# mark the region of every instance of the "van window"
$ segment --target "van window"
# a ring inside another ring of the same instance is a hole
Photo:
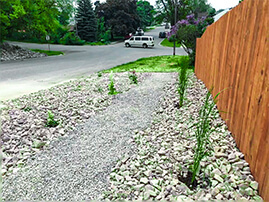
[[[134,40],[133,36],[132,38],[131,36],[130,41]]]
[[[140,41],[141,38],[139,37],[135,37],[135,38],[136,41]]]
[[[148,38],[146,37],[142,37],[142,41],[148,41]]]

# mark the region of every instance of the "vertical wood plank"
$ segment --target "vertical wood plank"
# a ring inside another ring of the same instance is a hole
[[[229,113],[221,113],[221,117],[225,120],[229,129],[232,133],[240,150],[245,154],[245,159],[249,162],[251,170],[255,178],[259,183],[259,192],[265,201],[269,201],[269,76],[269,46],[268,42],[269,34],[269,0],[245,0],[229,12],[218,21],[210,26],[199,40],[197,44],[196,67],[195,73],[199,79],[203,80],[207,88],[214,87],[213,95],[225,88],[231,87],[219,96],[218,109],[225,111]]]

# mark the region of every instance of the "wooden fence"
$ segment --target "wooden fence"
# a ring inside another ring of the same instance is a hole
[[[265,201],[269,201],[269,61],[269,46],[268,42],[269,36],[269,0],[244,0],[243,2],[223,16],[220,20],[209,26],[201,38],[197,40],[195,72],[197,77],[203,81],[208,89],[214,86],[213,95],[215,95],[223,89],[227,89],[219,95],[218,109],[227,113],[221,113],[221,117],[225,120],[236,141],[238,147],[245,155],[245,159],[250,165],[252,174],[259,183],[259,192]]]

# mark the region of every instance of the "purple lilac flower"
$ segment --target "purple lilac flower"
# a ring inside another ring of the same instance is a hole
[[[184,20],[179,21],[179,24],[184,25],[189,25],[190,24],[188,20],[182,19]]]
[[[186,16],[186,18],[189,22],[190,21],[194,20],[194,14],[189,14],[191,15]]]

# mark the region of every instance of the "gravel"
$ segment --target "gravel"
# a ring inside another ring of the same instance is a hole
[[[107,108],[88,119],[85,123],[74,128],[75,130],[67,135],[51,142],[42,152],[38,152],[29,159],[23,168],[5,177],[3,183],[3,200],[10,200],[90,200],[100,198],[102,192],[106,190],[108,185],[107,177],[119,158],[123,158],[122,162],[128,161],[128,156],[134,154],[137,145],[130,141],[134,130],[140,130],[144,129],[150,125],[152,119],[151,115],[159,104],[159,100],[164,94],[163,87],[169,82],[176,80],[176,74],[158,74],[145,74],[144,81],[137,86],[132,88],[127,92],[113,96],[112,102]]]
[[[1,115],[1,142],[3,154],[3,158],[2,175],[7,176],[15,172],[24,165],[26,160],[41,149],[50,143],[51,141],[67,134],[68,131],[72,131],[79,123],[83,123],[89,118],[102,111],[111,104],[113,96],[108,95],[108,84],[110,83],[109,74],[93,74],[88,77],[83,78],[64,83],[49,89],[41,91],[12,100],[2,102],[3,109],[0,109]],[[132,88],[136,87],[136,85],[132,85],[128,77],[129,73],[113,74],[113,79],[115,82],[115,87],[117,91],[125,92]],[[48,111],[52,112],[55,120],[61,123],[56,127],[46,127],[48,115]],[[140,84],[148,75],[146,74],[138,74]]]
[[[193,162],[194,148],[196,143],[193,124],[196,123],[199,117],[199,112],[204,101],[207,90],[202,82],[198,80],[194,75],[190,75],[189,84],[185,101],[183,107],[178,108],[179,102],[177,92],[177,83],[172,83],[165,88],[166,93],[158,110],[153,113],[153,122],[150,127],[144,130],[137,131],[132,141],[136,142],[138,152],[129,156],[127,161],[119,162],[112,170],[110,177],[110,187],[108,191],[104,193],[103,198],[109,200],[118,200],[122,199],[143,201],[146,200],[155,200],[172,201],[176,200],[193,201],[224,200],[246,201],[253,200],[262,201],[262,199],[258,194],[258,184],[251,174],[248,163],[244,160],[244,156],[238,149],[235,142],[224,121],[219,117],[211,121],[211,127],[216,130],[211,134],[208,149],[209,156],[203,159],[201,163],[200,172],[196,177],[198,186],[192,190],[181,181],[188,174],[189,168]],[[217,111],[216,106],[213,110]]]
[[[6,42],[2,43],[4,44],[0,44],[1,60],[2,61],[19,60],[27,59],[32,58],[46,57],[47,55],[43,53],[34,52],[27,49],[22,48],[16,45],[13,45]]]
[[[204,101],[207,90],[202,82],[196,78],[194,74],[190,75],[189,84],[183,107],[179,108],[176,73],[165,74],[157,73],[150,73],[138,74],[138,86],[130,84],[128,73],[116,73],[114,77],[116,90],[124,93],[109,97],[107,87],[110,81],[108,74],[101,75],[94,74],[89,77],[69,82],[53,88],[2,103],[5,107],[1,113],[2,127],[1,143],[3,147],[3,200],[94,200],[159,200],[170,201],[179,200],[194,201],[223,200],[252,200],[263,201],[258,192],[258,184],[252,175],[248,164],[244,159],[244,155],[238,149],[234,140],[225,123],[219,116],[211,122],[211,127],[216,130],[210,136],[211,145],[207,148],[210,154],[201,161],[200,173],[196,177],[198,187],[192,190],[181,181],[182,177],[186,176],[193,161],[195,142],[195,127],[191,126],[199,120],[199,112]],[[46,119],[48,110],[54,111],[55,117],[61,124],[55,128],[45,127]]]

